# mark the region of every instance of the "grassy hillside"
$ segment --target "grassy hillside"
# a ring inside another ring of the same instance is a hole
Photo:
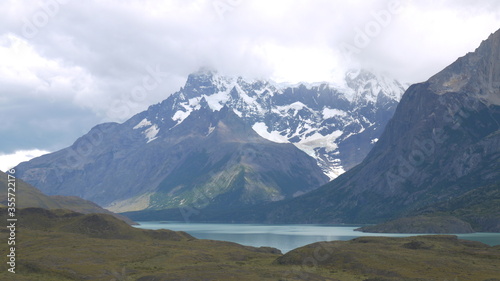
[[[111,212],[90,201],[73,196],[48,196],[44,194],[36,188],[16,177],[15,182],[16,192],[15,190],[16,207],[23,208],[34,207],[48,209],[67,209],[82,213],[103,213],[112,215],[130,224],[134,224],[134,222],[123,216]],[[6,173],[0,171],[0,206],[7,206],[7,201],[8,177]]]
[[[367,280],[379,281],[388,280],[486,280],[490,281],[499,280],[500,274],[500,247],[490,247],[482,243],[456,239],[456,236],[418,236],[416,237],[396,238],[374,237],[362,237],[347,241],[321,242],[312,244],[293,250],[276,260],[275,264],[286,266],[298,266],[303,264],[305,260],[310,260],[309,264],[332,273],[341,272],[370,276]],[[310,257],[318,257],[314,262]]]
[[[247,280],[340,280],[344,281],[355,280],[495,280],[500,274],[500,246],[492,247],[478,242],[462,241],[453,236],[434,236],[398,238],[366,237],[345,241],[315,243],[292,251],[284,255],[275,249],[250,247],[228,242],[195,239],[186,233],[166,230],[146,230],[134,228],[107,214],[81,214],[65,210],[49,210],[37,208],[19,209],[16,242],[17,254],[15,279],[13,275],[5,270],[0,272],[0,280],[40,280],[46,281],[85,280]],[[0,239],[7,241],[8,230],[2,227]],[[0,255],[8,255],[8,248],[0,246]],[[5,221],[6,211],[3,207],[0,212]]]

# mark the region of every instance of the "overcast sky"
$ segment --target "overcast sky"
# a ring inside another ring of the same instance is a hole
[[[404,82],[418,82],[423,81],[469,51],[473,51],[490,34],[500,28],[500,1],[496,0],[351,1],[341,0],[174,0],[154,1],[114,0],[88,1],[66,0],[2,0],[0,6],[0,148],[0,171],[18,159],[66,147],[96,124],[109,121],[121,122],[150,105],[161,101],[183,86],[187,75],[204,66],[216,69],[222,74],[239,75],[251,78],[272,79],[279,82],[303,82],[337,81],[345,69],[353,67],[370,68],[385,72]]]

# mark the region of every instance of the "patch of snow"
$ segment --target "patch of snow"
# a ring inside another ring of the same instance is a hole
[[[252,127],[253,130],[262,137],[268,140],[278,143],[289,143],[288,139],[284,136],[280,135],[279,132],[275,131],[269,132],[268,129],[267,125],[263,122],[256,122]]]
[[[178,124],[182,123],[190,114],[191,112],[191,110],[185,111],[179,110],[172,116],[172,120],[177,121],[177,125]]]
[[[256,99],[253,98],[248,95],[244,92],[239,91],[241,97],[246,104],[251,105],[257,104],[257,103]],[[237,91],[239,87],[236,87]]]
[[[254,91],[259,97],[267,91],[267,94],[270,96],[274,96],[275,92],[277,91],[274,87],[267,85],[261,89],[255,89]]]
[[[200,102],[202,98],[203,97],[196,97],[188,100],[188,104],[180,104],[187,110],[192,110],[193,108],[197,110],[198,109],[202,106],[200,106]]]
[[[322,112],[323,118],[326,119],[327,119],[338,116],[344,117],[348,115],[347,114],[345,111],[337,109],[333,109],[326,107],[325,107]]]
[[[133,127],[134,130],[137,129],[144,127],[150,126],[153,124],[148,120],[146,119],[148,118],[144,118],[143,120],[139,122],[136,126]]]
[[[338,165],[340,166],[335,166],[330,168],[328,171],[324,171],[327,176],[332,180],[336,178],[342,174],[346,172],[345,171],[342,166]]]
[[[317,132],[303,139],[299,142],[294,144],[295,146],[314,158],[318,158],[314,149],[324,147],[327,152],[332,152],[338,149],[338,147],[334,140],[341,136],[343,132],[339,130],[337,130],[328,135],[324,136]]]
[[[211,134],[215,129],[215,126],[211,126],[213,125],[211,123],[208,131],[207,136]]]
[[[233,112],[239,117],[241,118],[243,116],[242,113],[243,112],[238,111],[238,110],[233,108]]]
[[[148,143],[156,139],[158,137],[156,137],[159,131],[159,129],[156,124],[154,124],[143,132],[143,133],[148,141],[146,142]]]
[[[210,108],[214,111],[219,111],[226,103],[229,99],[230,97],[228,93],[229,92],[219,92],[209,96],[204,96]]]
[[[294,116],[298,113],[296,112],[299,111],[303,109],[304,108],[309,108],[301,102],[297,101],[289,105],[283,106],[277,106],[277,110],[283,112],[288,112],[289,110],[293,110],[295,111]]]
[[[371,140],[371,144],[376,144],[374,143],[378,142],[378,138],[375,138]]]

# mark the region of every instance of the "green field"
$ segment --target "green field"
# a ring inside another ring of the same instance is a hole
[[[256,248],[226,242],[195,239],[187,233],[164,230],[146,230],[134,228],[108,214],[81,214],[64,210],[49,210],[37,208],[18,209],[18,221],[16,227],[16,274],[8,273],[6,264],[0,275],[0,280],[58,280],[206,280],[487,280],[491,281],[500,276],[500,246],[491,247],[481,243],[459,240],[454,236],[427,236],[400,238],[367,237],[346,241],[316,243],[291,251],[284,255],[274,248]],[[8,253],[7,239],[10,231],[3,227],[1,238],[6,246],[1,247],[0,254],[5,257]],[[6,209],[1,209],[5,219]]]

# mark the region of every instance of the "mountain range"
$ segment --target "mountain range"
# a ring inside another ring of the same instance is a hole
[[[248,81],[240,77],[223,76],[209,70],[202,70],[189,76],[185,86],[162,102],[152,106],[121,124],[109,123],[98,125],[68,148],[22,163],[16,168],[19,176],[48,194],[75,195],[93,201],[114,211],[137,211],[126,215],[134,219],[167,220],[186,219],[186,212],[191,220],[286,223],[376,223],[397,220],[384,225],[387,229],[400,227],[401,222],[414,221],[419,229],[437,229],[432,224],[444,222],[452,228],[458,224],[466,231],[500,231],[500,217],[498,185],[500,176],[500,31],[496,31],[473,52],[467,54],[424,82],[411,85],[397,104],[404,87],[399,82],[364,71],[348,72],[341,84],[282,85],[266,81]]]
[[[392,79],[363,70],[348,72],[341,85],[322,83],[311,85],[286,85],[257,80],[247,81],[240,77],[223,76],[212,70],[202,70],[188,76],[185,86],[162,102],[151,106],[123,123],[106,123],[98,125],[68,148],[22,163],[16,168],[18,176],[50,195],[68,195],[81,197],[117,212],[149,209],[157,210],[181,207],[224,209],[293,198],[319,187],[360,162],[374,145],[394,111],[404,90],[403,85]]]
[[[464,232],[477,231],[500,232],[500,132],[500,30],[493,34],[474,51],[460,58],[425,82],[412,85],[404,94],[393,117],[371,151],[361,163],[322,187],[297,198],[251,208],[241,208],[223,213],[218,212],[194,214],[192,220],[207,220],[282,223],[377,223],[397,219],[392,223],[382,225],[376,232],[397,232],[403,222],[405,232],[436,229],[436,224],[447,225],[454,230],[458,223]],[[129,217],[137,219],[148,217],[152,219],[177,217],[176,211],[165,211],[130,213]]]

